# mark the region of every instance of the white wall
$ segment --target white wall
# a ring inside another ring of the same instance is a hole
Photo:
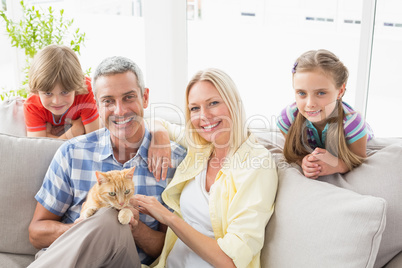
[[[65,9],[65,17],[75,17],[75,25],[87,33],[86,45],[82,50],[80,59],[84,69],[95,68],[103,58],[116,54],[131,58],[138,63],[144,72],[147,86],[151,89],[151,107],[147,110],[160,109],[165,103],[170,105],[166,110],[172,112],[183,109],[184,89],[189,78],[198,70],[208,67],[221,68],[231,76],[239,87],[249,117],[257,115],[268,123],[267,127],[275,127],[275,120],[281,109],[294,100],[291,82],[291,69],[295,59],[303,52],[311,49],[326,48],[336,53],[349,69],[350,75],[345,100],[359,109],[364,109],[363,94],[356,90],[362,82],[359,73],[359,60],[363,4],[363,0],[288,0],[284,1],[264,0],[202,0],[201,11],[202,17],[198,18],[196,13],[193,20],[185,20],[185,0],[144,0],[141,12],[144,17],[132,16],[139,0],[122,0],[118,1],[100,0],[61,0],[52,2],[53,6]],[[378,136],[402,136],[402,125],[392,123],[390,115],[397,113],[397,108],[402,99],[399,80],[399,71],[402,60],[402,27],[383,26],[388,22],[402,25],[402,2],[395,0],[377,0],[376,26],[374,32],[373,55],[367,109],[367,119]],[[15,88],[17,84],[16,73],[16,50],[10,47],[2,26],[0,32],[0,87]],[[254,14],[254,16],[242,16],[241,13]]]

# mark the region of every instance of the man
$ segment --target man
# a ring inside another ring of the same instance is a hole
[[[60,147],[51,163],[41,188],[35,197],[38,202],[29,230],[30,241],[37,248],[49,248],[41,251],[36,260],[30,267],[56,267],[60,265],[64,267],[140,267],[140,263],[149,264],[159,255],[163,246],[166,228],[149,216],[139,214],[136,209],[131,208],[134,216],[128,225],[121,225],[117,220],[117,212],[113,209],[102,209],[93,216],[83,221],[79,217],[82,205],[91,186],[96,182],[95,171],[119,170],[136,166],[134,179],[136,193],[155,197],[161,202],[161,193],[165,189],[168,180],[157,181],[148,170],[148,148],[152,137],[143,122],[144,109],[148,106],[149,90],[145,88],[141,71],[135,63],[123,57],[110,57],[101,62],[94,75],[93,86],[101,120],[106,128],[69,140]],[[185,155],[185,150],[176,144],[171,143],[173,166],[177,167]],[[168,179],[173,176],[175,169],[171,167],[166,174]]]

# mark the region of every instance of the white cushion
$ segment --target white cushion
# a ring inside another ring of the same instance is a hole
[[[279,181],[279,186],[276,200],[275,211],[266,229],[266,239],[261,256],[262,267],[279,268],[296,267],[300,268],[323,267],[373,267],[385,225],[386,202],[381,198],[362,195],[348,190],[342,189],[328,183],[307,179],[297,169],[283,162],[278,167]]]
[[[330,183],[343,188],[352,190],[360,194],[376,196],[385,199],[387,203],[387,211],[386,218],[387,222],[376,261],[375,267],[382,267],[387,263],[402,250],[402,167],[402,145],[399,138],[399,144],[394,144],[379,150],[367,158],[365,162],[359,167],[343,175],[337,174],[320,178],[320,180]],[[380,141],[374,141],[378,145]]]
[[[0,127],[0,133],[8,134],[18,136],[26,136],[26,132],[25,121],[23,110],[23,105],[25,100],[19,97],[14,97],[7,100],[0,102],[0,120],[1,118]]]

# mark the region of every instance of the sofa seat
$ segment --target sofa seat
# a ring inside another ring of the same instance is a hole
[[[26,267],[35,259],[34,255],[26,254],[20,254],[4,253],[0,253],[0,267],[9,268],[19,268]]]

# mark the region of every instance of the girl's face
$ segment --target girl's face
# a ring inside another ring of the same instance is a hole
[[[228,107],[215,87],[211,82],[205,81],[200,81],[193,85],[189,92],[188,99],[188,108],[190,111],[191,122],[194,127],[200,136],[209,142],[212,142],[216,146],[220,145],[225,146],[229,145],[230,133],[232,122],[230,113]]]
[[[323,130],[327,119],[334,110],[336,106],[336,100],[342,97],[345,91],[345,83],[341,88],[337,88],[332,78],[325,74],[319,70],[314,71],[302,72],[295,72],[293,79],[293,84],[295,91],[296,103],[299,111],[304,117],[315,125],[318,129]]]
[[[75,91],[67,91],[58,83],[57,83],[53,90],[50,92],[39,91],[39,97],[41,102],[43,106],[53,114],[56,115],[61,115],[65,113],[72,105],[74,103]]]

